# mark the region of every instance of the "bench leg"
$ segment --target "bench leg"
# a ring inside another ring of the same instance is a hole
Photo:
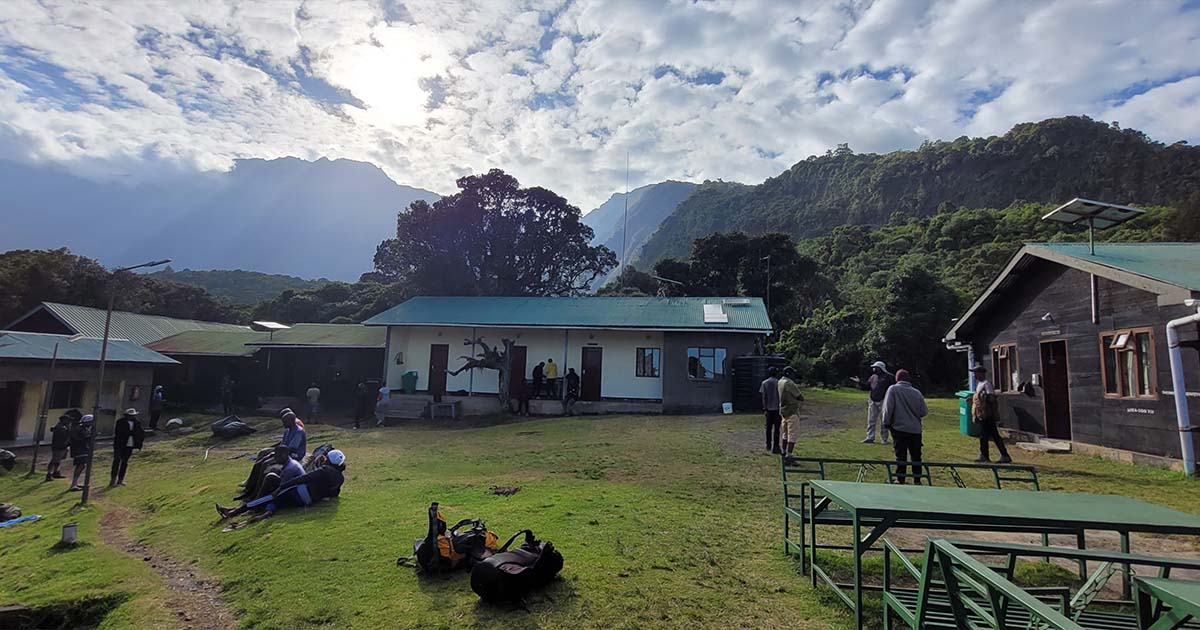
[[[1082,580],[1086,582],[1088,575],[1088,569],[1086,560],[1082,559],[1079,562],[1079,572]],[[1086,550],[1086,542],[1085,531],[1081,530],[1077,535],[1077,548],[1081,550]],[[1047,556],[1046,561],[1051,560]]]
[[[855,627],[859,630],[863,628],[862,566],[862,556],[863,548],[860,523],[857,511],[854,510],[852,528],[854,539],[853,547],[854,561],[854,600]]]
[[[1123,597],[1127,600],[1131,598],[1131,565],[1125,562],[1122,566],[1122,591]],[[1130,554],[1130,535],[1127,531],[1120,534],[1120,542],[1121,552],[1125,554]]]
[[[817,544],[816,529],[816,522],[811,512],[808,517],[808,522],[810,529],[809,534],[809,555],[808,566],[812,586],[815,590],[817,586],[817,578],[815,569]],[[811,510],[815,503],[815,491],[811,486],[809,489],[809,504]]]

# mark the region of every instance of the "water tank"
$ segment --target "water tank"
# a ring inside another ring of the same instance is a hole
[[[766,379],[769,367],[773,366],[781,369],[787,365],[787,360],[782,357],[772,356],[745,356],[734,358],[733,363],[733,400],[735,411],[741,413],[758,412],[762,411],[760,388],[762,381]]]

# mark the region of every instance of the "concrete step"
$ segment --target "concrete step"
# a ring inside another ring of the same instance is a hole
[[[1059,453],[1071,453],[1071,442],[1042,438],[1035,442],[1019,442],[1016,446],[1024,450],[1034,452]]]
[[[388,411],[386,415],[389,418],[402,418],[413,419],[423,417],[426,413],[428,402],[421,400],[398,400],[392,399],[389,404]]]

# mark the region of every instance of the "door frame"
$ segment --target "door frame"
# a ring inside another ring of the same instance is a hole
[[[581,379],[580,384],[580,401],[601,401],[603,397],[603,347],[599,346],[582,346],[580,358]],[[599,374],[595,376],[596,388],[596,396],[594,400],[585,396],[585,392],[587,389],[585,385],[585,378],[587,374],[587,368],[585,357],[591,351],[595,351],[599,356]]]
[[[510,397],[514,395],[514,384],[519,380],[523,387],[528,364],[528,346],[524,345],[513,345],[510,349],[508,372],[508,376],[509,380],[508,385],[509,390],[508,393]],[[518,347],[520,351],[521,364],[518,368],[515,361]]]
[[[436,401],[440,401],[440,397],[446,394],[448,383],[448,376],[445,370],[449,369],[449,344],[442,344],[434,343],[430,345],[429,373],[427,381],[427,393],[434,396]],[[442,347],[446,348],[446,359],[445,364],[439,374],[438,380],[441,382],[441,391],[434,391],[435,355],[435,348],[440,348]]]
[[[21,418],[24,400],[27,392],[29,383],[23,380],[5,380],[5,389],[8,389],[15,384],[19,385],[20,391],[15,396],[13,402],[12,415],[12,440],[19,440],[20,432]]]
[[[1066,338],[1039,340],[1039,368],[1041,373],[1043,393],[1042,397],[1043,411],[1043,418],[1047,439],[1065,439],[1049,437],[1049,417],[1047,411],[1045,389],[1046,371],[1042,351],[1042,347],[1047,344],[1062,343],[1063,347],[1064,368],[1066,378],[1065,389],[1067,416],[1068,441],[1073,441],[1073,415],[1071,409],[1069,344]]]

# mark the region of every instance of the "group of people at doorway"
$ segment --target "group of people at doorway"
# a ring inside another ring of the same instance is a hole
[[[919,483],[919,469],[922,458],[922,421],[929,411],[924,396],[912,383],[908,370],[900,369],[893,375],[882,360],[871,365],[872,373],[865,383],[854,377],[851,381],[868,392],[867,429],[863,443],[875,443],[877,431],[883,444],[892,444],[896,462],[911,462],[914,483]],[[800,406],[804,399],[791,367],[785,367],[781,374],[779,368],[771,367],[760,389],[765,418],[765,448],[774,454],[791,455],[798,440]],[[978,462],[990,462],[989,444],[994,442],[1000,455],[999,464],[1012,462],[997,425],[998,414],[995,390],[987,378],[987,369],[980,365],[971,368],[977,383],[972,400],[973,421],[980,425]],[[909,466],[899,466],[897,470],[899,483],[905,483]]]

